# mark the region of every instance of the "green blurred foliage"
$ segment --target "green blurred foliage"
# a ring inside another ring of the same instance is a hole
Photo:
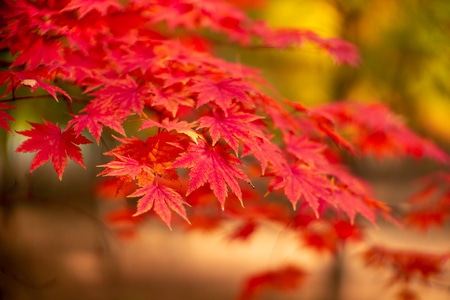
[[[255,12],[255,18],[266,19],[273,27],[293,27],[310,29],[326,37],[340,37],[355,44],[360,50],[362,60],[359,67],[337,66],[318,49],[306,45],[300,49],[293,49],[288,51],[251,49],[242,51],[240,61],[264,69],[263,75],[289,99],[312,105],[344,99],[354,99],[362,101],[384,101],[395,111],[403,115],[410,126],[422,133],[435,139],[441,143],[450,145],[450,45],[450,2],[446,0],[320,0],[272,0]]]

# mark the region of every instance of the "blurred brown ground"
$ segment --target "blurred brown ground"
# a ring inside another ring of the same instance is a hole
[[[257,299],[356,300],[394,299],[397,288],[385,286],[386,273],[365,268],[360,257],[364,245],[348,244],[337,265],[332,255],[315,253],[301,246],[289,230],[267,224],[246,242],[228,241],[227,236],[231,229],[226,225],[213,233],[187,232],[175,229],[171,232],[158,220],[143,224],[135,238],[123,241],[116,240],[109,230],[95,216],[95,212],[77,199],[16,201],[3,203],[0,216],[0,284],[3,300],[92,299],[118,300],[171,299],[222,300],[235,299],[245,277],[253,273],[292,263],[304,269],[308,274],[301,288],[288,294],[269,292]],[[450,250],[449,228],[431,231],[425,234],[398,228],[389,224],[380,223],[379,228],[370,228],[367,233],[369,243],[441,253]],[[377,172],[366,167],[373,174],[371,180],[379,197],[393,204],[408,195],[413,187],[408,185],[411,175],[409,171],[401,177],[400,164]],[[413,286],[426,300],[444,300],[450,298],[450,292],[418,283]],[[450,275],[447,271],[441,282],[450,282]],[[391,176],[387,176],[382,172],[389,172]],[[334,277],[337,271],[340,277]]]

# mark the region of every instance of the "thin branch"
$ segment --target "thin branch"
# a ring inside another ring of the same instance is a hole
[[[43,98],[50,98],[54,99],[53,96],[49,95],[39,95],[27,96],[15,97],[13,92],[12,97],[13,98],[0,99],[0,102],[12,102],[22,100],[34,99]],[[86,102],[86,103],[90,102],[90,99],[74,97],[71,97],[72,101],[81,102]]]

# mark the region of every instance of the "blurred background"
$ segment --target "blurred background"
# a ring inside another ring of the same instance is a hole
[[[261,2],[261,8],[254,11],[255,17],[266,20],[272,27],[292,27],[310,29],[326,37],[341,37],[357,46],[361,55],[361,63],[359,67],[337,66],[321,51],[311,46],[289,51],[270,50],[244,51],[240,55],[241,61],[263,68],[265,77],[289,99],[312,105],[347,99],[363,101],[381,101],[388,104],[393,110],[405,116],[409,124],[424,134],[433,138],[444,144],[450,145],[450,128],[448,120],[450,109],[450,4],[444,0],[393,0],[389,1],[377,0],[351,0],[343,1],[321,0],[266,0]]]
[[[1,144],[0,269],[1,299],[140,299],[235,299],[245,277],[253,273],[290,263],[298,265],[308,273],[301,288],[287,294],[270,292],[257,299],[291,299],[324,300],[395,299],[396,289],[385,285],[386,274],[367,269],[359,258],[361,251],[358,245],[349,245],[339,257],[306,249],[287,230],[268,224],[247,242],[229,241],[227,237],[232,230],[233,223],[213,232],[186,232],[180,229],[169,230],[158,220],[143,223],[132,239],[116,239],[114,233],[101,220],[103,213],[116,203],[100,203],[92,196],[92,182],[96,182],[97,165],[107,162],[101,155],[105,148],[89,145],[83,148],[87,170],[71,163],[60,183],[49,164],[29,175],[28,170],[33,155],[19,154],[12,152],[22,141],[22,136],[0,132]],[[216,51],[226,59],[250,65],[262,70],[262,75],[287,98],[311,106],[338,100],[381,101],[403,116],[411,128],[450,150],[450,5],[449,0],[348,0],[344,1],[320,0],[270,0],[248,1],[228,0],[245,8],[254,18],[266,20],[273,27],[294,27],[310,29],[326,37],[341,37],[360,48],[361,60],[359,67],[337,66],[326,54],[310,45],[285,51],[265,49],[242,49],[231,46],[220,46]],[[355,171],[367,178],[372,183],[379,198],[390,203],[398,203],[410,195],[412,181],[431,169],[440,168],[409,161],[393,160],[382,162],[366,159],[354,163]],[[374,243],[441,253],[450,250],[449,228],[421,233],[384,224],[368,231],[368,240]],[[32,104],[22,101],[11,114],[17,121],[14,130],[28,129],[25,120],[40,122],[42,118],[55,121],[55,112],[65,104],[36,99]],[[450,291],[418,283],[416,290],[422,293],[424,299],[450,299]],[[450,273],[441,280],[450,284]],[[10,190],[19,191],[9,197]]]

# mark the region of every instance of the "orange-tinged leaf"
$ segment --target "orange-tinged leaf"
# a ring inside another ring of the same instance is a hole
[[[60,180],[62,180],[62,176],[67,165],[68,161],[67,156],[68,156],[82,167],[85,167],[83,162],[81,150],[77,145],[84,144],[88,144],[93,143],[81,135],[77,136],[71,127],[61,131],[59,126],[44,120],[44,124],[41,124],[29,122],[33,129],[17,132],[30,138],[24,142],[14,151],[19,152],[38,152],[35,156],[31,163],[30,172],[32,172],[39,167],[51,159],[54,168],[57,173]]]
[[[169,132],[173,130],[179,133],[185,134],[191,138],[194,143],[198,144],[196,139],[203,139],[202,135],[192,128],[195,126],[195,123],[191,123],[184,121],[180,121],[176,119],[171,120],[167,118],[160,123],[155,121],[151,119],[144,119],[140,129],[141,130],[151,127],[165,128]]]
[[[160,185],[156,180],[154,183],[138,189],[127,197],[143,197],[139,199],[135,216],[142,214],[152,209],[156,212],[168,227],[171,228],[170,224],[172,215],[171,210],[175,212],[188,222],[189,222],[184,205],[190,205],[184,201],[180,194],[171,188],[164,185]]]
[[[102,166],[107,168],[98,175],[104,175],[115,174],[112,176],[124,176],[132,179],[136,179],[138,185],[142,186],[153,183],[155,176],[172,180],[178,179],[178,175],[176,171],[170,167],[175,159],[181,153],[184,148],[180,146],[181,137],[185,138],[185,135],[175,134],[171,134],[168,132],[162,132],[148,138],[144,141],[137,138],[116,138],[121,144],[105,154],[115,156],[114,160],[110,163],[112,168],[107,164]],[[144,172],[132,173],[137,178],[132,178],[129,173],[128,175],[125,160],[134,168],[139,168]]]

